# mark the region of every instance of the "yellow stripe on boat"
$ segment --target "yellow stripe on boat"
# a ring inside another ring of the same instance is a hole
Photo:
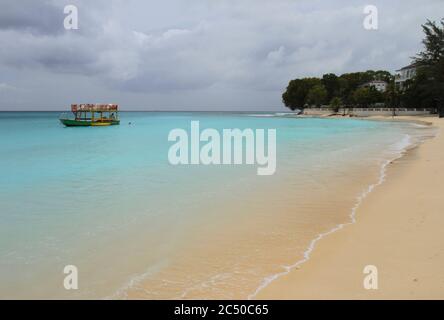
[[[112,124],[109,122],[93,122],[92,121],[91,126],[108,126]]]

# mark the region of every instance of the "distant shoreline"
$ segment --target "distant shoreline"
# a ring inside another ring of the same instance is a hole
[[[261,113],[286,113],[290,114],[292,113],[285,110],[284,111],[268,110],[243,110],[239,111],[219,110],[121,110],[121,112],[183,112],[206,113],[250,113],[254,112]],[[70,112],[70,110],[65,109],[63,110],[0,110],[0,113],[21,112]]]

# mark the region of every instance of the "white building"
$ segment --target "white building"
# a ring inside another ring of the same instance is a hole
[[[407,66],[400,69],[401,70],[396,70],[395,83],[396,87],[401,90],[405,88],[405,82],[408,80],[412,79],[416,75],[417,65],[418,64],[414,63]]]
[[[362,85],[362,87],[372,87],[376,89],[377,91],[381,92],[385,92],[387,89],[388,83],[384,81],[378,80],[374,80],[369,82],[368,82]]]

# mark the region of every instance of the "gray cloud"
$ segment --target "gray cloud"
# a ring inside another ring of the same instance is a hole
[[[281,0],[277,1],[253,0],[196,1],[172,0],[163,2],[130,0],[94,1],[12,1],[1,1],[0,24],[0,82],[25,89],[20,96],[10,90],[3,90],[0,99],[0,110],[14,107],[28,109],[32,107],[45,105],[49,108],[59,108],[74,101],[116,101],[129,108],[176,109],[181,107],[217,109],[221,108],[270,109],[282,108],[280,94],[290,79],[302,76],[318,76],[327,72],[338,73],[370,69],[387,69],[392,71],[409,62],[409,58],[419,50],[422,36],[420,26],[427,19],[440,19],[444,8],[443,0],[394,0],[389,3],[378,0],[372,1],[379,9],[380,28],[376,31],[366,31],[362,26],[364,1]],[[63,5],[72,3],[79,7],[79,30],[63,30]],[[57,94],[52,91],[55,84],[60,88]]]
[[[23,32],[27,32],[35,34],[53,34],[62,31],[58,27],[63,20],[59,8],[49,1],[36,1],[30,0],[10,1],[2,0],[0,3],[0,29],[7,30],[18,30]]]

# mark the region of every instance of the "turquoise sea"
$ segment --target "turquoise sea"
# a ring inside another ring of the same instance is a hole
[[[297,262],[315,236],[349,220],[350,211],[357,197],[380,178],[382,165],[397,156],[408,146],[419,141],[428,129],[420,125],[404,123],[341,119],[296,118],[283,113],[121,112],[121,126],[74,128],[63,127],[58,120],[59,112],[0,112],[0,298],[247,298],[273,274],[282,272],[282,267]],[[277,129],[277,170],[273,176],[258,176],[253,165],[205,165],[174,166],[168,163],[168,133],[175,128],[190,129],[191,120],[199,120],[201,128],[227,129],[232,128]],[[79,289],[68,291],[63,288],[64,265],[75,265],[79,271]]]

